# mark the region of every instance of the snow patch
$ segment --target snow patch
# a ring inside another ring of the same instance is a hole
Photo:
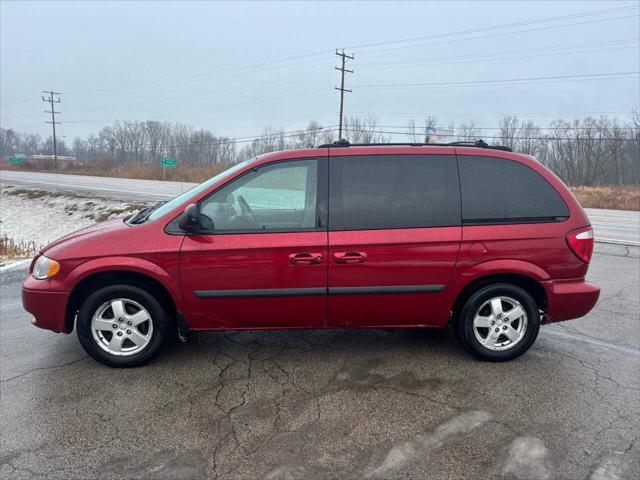
[[[619,480],[626,477],[627,468],[624,459],[624,453],[620,452],[614,452],[614,454],[608,456],[603,459],[590,476],[590,480]]]
[[[503,469],[503,473],[507,476],[521,480],[546,480],[551,478],[552,474],[552,466],[550,453],[542,440],[536,437],[530,436],[523,436],[515,439],[511,444],[509,449],[508,456]]]
[[[63,236],[79,229],[101,221],[126,215],[141,207],[139,204],[125,203],[119,201],[76,195],[72,195],[14,186],[2,185],[0,189],[1,206],[0,211],[0,235],[6,235],[16,242],[34,242],[38,249]]]
[[[392,447],[387,454],[382,462],[376,467],[370,470],[367,477],[387,477],[389,472],[400,468],[407,463],[425,455],[430,450],[443,446],[446,441],[452,437],[466,433],[475,428],[491,420],[492,416],[488,412],[480,411],[470,411],[453,418],[438,426],[434,431],[416,436],[413,440],[403,442]]]
[[[30,264],[31,260],[32,259],[27,259],[25,260],[19,260],[10,262],[4,265],[0,265],[0,271],[1,273],[5,273],[11,271],[17,270],[21,268],[25,268]]]
[[[283,466],[279,466],[265,475],[264,480],[294,480],[300,478],[305,478],[304,472],[299,468],[295,468]]]

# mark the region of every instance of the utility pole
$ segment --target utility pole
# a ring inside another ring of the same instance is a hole
[[[348,55],[344,52],[344,48],[340,53],[336,48],[335,54],[341,57],[341,67],[335,67],[336,70],[341,71],[341,87],[335,87],[335,89],[340,91],[340,102],[339,125],[339,131],[338,140],[342,139],[343,120],[344,100],[344,92],[352,92],[352,90],[344,88],[345,84],[345,72],[352,73],[354,71],[345,68],[347,58],[348,59],[354,60],[354,55]]]
[[[44,122],[52,124],[53,134],[53,140],[54,162],[54,170],[57,169],[57,150],[56,129],[55,125],[61,123],[55,121],[55,114],[59,114],[60,112],[55,111],[54,104],[56,103],[60,103],[61,101],[59,97],[55,97],[61,94],[56,92],[50,91],[42,91],[43,94],[48,94],[42,96],[42,100],[47,103],[51,103],[50,104],[51,111],[44,111],[51,114],[51,121]]]

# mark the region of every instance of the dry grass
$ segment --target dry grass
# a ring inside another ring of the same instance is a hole
[[[636,185],[629,185],[625,186],[611,186],[589,187],[582,186],[576,187],[571,187],[573,192],[584,208],[596,208],[620,210],[627,210],[640,211],[640,186]]]
[[[201,165],[182,165],[176,168],[167,168],[165,173],[167,181],[181,181],[199,183],[214,176],[228,168],[228,165],[203,166]],[[107,176],[127,178],[160,180],[163,180],[163,169],[160,165],[140,164],[126,164],[107,171]]]
[[[640,211],[640,186],[634,185],[608,186],[590,187],[580,186],[571,188],[583,207],[590,208],[617,209]],[[159,180],[163,180],[163,169],[159,164],[135,163],[113,166],[108,159],[98,159],[87,164],[61,166],[55,173],[101,176],[124,178]],[[199,183],[227,169],[230,165],[216,165],[210,166],[183,164],[175,168],[167,168],[165,173],[167,181],[181,181]],[[53,172],[52,165],[27,161],[21,165],[16,165],[1,163],[0,168],[8,170],[22,170],[46,172]]]
[[[23,241],[17,242],[12,238],[5,234],[0,234],[0,265],[4,263],[7,259],[26,258],[33,257],[38,252],[38,248],[34,242],[25,242]]]
[[[159,164],[137,163],[132,163],[116,166],[106,159],[99,159],[86,164],[62,165],[54,172],[52,162],[39,162],[27,161],[19,166],[5,163],[0,164],[0,168],[6,170],[17,170],[84,175],[140,179],[163,180],[163,168]],[[227,169],[230,165],[215,165],[211,166],[182,164],[175,168],[167,168],[164,177],[167,181],[179,181],[199,183]]]

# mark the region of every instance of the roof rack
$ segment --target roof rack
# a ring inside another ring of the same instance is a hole
[[[508,147],[499,145],[488,145],[484,140],[468,141],[461,141],[446,143],[378,143],[351,143],[346,140],[342,139],[332,143],[319,145],[317,148],[340,148],[366,146],[431,146],[435,147],[442,146],[462,146],[491,149],[511,152],[512,149]]]

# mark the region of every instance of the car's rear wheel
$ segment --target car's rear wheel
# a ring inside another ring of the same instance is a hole
[[[149,291],[132,285],[122,284],[100,288],[89,295],[79,308],[76,329],[81,344],[88,354],[101,363],[114,367],[130,367],[140,365],[148,361],[157,354],[167,336],[168,318],[166,312],[158,300]]]
[[[507,361],[518,357],[529,349],[537,337],[540,324],[540,316],[537,304],[531,295],[520,287],[510,284],[492,284],[484,287],[473,293],[466,302],[459,315],[455,327],[456,335],[463,346],[476,358],[489,361]]]

